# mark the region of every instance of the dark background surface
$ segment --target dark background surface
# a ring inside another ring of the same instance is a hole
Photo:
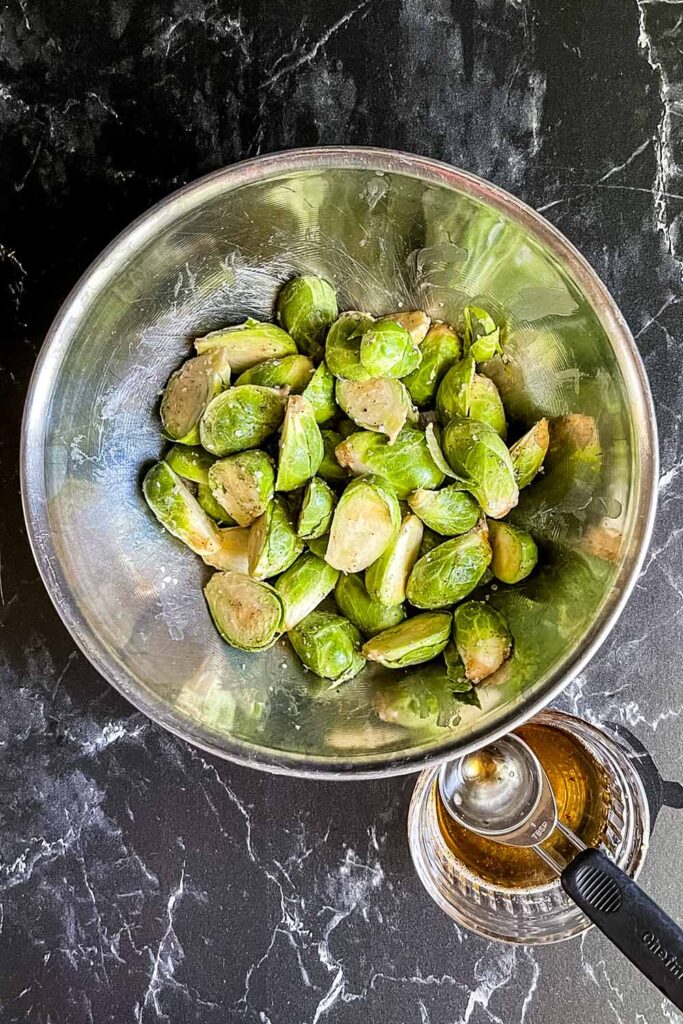
[[[682,268],[680,157],[683,5],[653,0],[561,3],[547,1],[398,0],[262,2],[11,0],[0,14],[0,273],[3,502],[0,515],[0,1023],[173,1022],[271,1024],[452,1024],[623,1021],[651,1024],[683,1020],[592,932],[584,940],[540,950],[498,946],[459,931],[430,903],[412,872],[405,839],[405,819],[413,778],[336,786],[269,777],[208,759],[149,723],[114,693],[74,647],[42,587],[27,544],[19,501],[18,442],[24,392],[44,334],[69,288],[106,243],[149,205],[198,175],[241,158],[299,145],[354,143],[400,148],[439,158],[486,176],[543,212],[581,249],[610,287],[631,326],[653,384],[661,438],[660,508],[653,545],[629,606],[601,652],[558,703],[588,718],[623,722],[648,746],[666,777],[683,777],[681,660],[683,595]],[[683,919],[679,811],[661,814],[643,878],[654,897]]]

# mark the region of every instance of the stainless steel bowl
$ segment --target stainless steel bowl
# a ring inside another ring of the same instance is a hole
[[[513,197],[479,178],[425,158],[375,149],[341,148],[293,151],[254,160],[216,172],[170,196],[134,223],[93,264],[68,298],[46,338],[30,387],[23,426],[22,487],[29,536],[46,586],[72,637],[100,672],[130,701],[161,725],[212,753],[271,771],[317,776],[357,778],[413,771],[506,733],[549,702],[587,662],[612,627],[637,577],[650,535],[656,500],[657,459],[656,426],[645,373],[627,326],[603,284],[571,244],[540,216]],[[507,363],[498,366],[497,379],[518,428],[540,417],[584,416],[557,429],[555,454],[542,481],[528,491],[518,512],[542,542],[544,567],[521,587],[494,596],[512,620],[516,654],[498,685],[482,688],[482,709],[464,708],[459,726],[442,729],[426,718],[399,725],[386,693],[420,684],[373,668],[335,693],[319,691],[283,643],[263,655],[245,655],[222,644],[211,623],[202,597],[203,566],[154,522],[139,494],[142,468],[163,451],[157,414],[158,395],[169,374],[186,355],[193,335],[251,316],[270,318],[279,284],[296,272],[321,272],[339,287],[342,307],[380,311],[416,305],[443,319],[454,318],[469,298],[494,307],[508,320]],[[579,436],[587,424],[599,432],[601,464],[586,467]]]

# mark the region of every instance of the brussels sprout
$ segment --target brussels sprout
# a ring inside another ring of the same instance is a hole
[[[403,379],[414,403],[420,408],[433,405],[438,387],[445,374],[461,357],[461,342],[454,330],[446,324],[438,323],[431,326],[421,345],[422,361],[418,368]]]
[[[445,536],[453,536],[465,533],[475,526],[481,515],[481,510],[475,499],[457,482],[437,491],[422,489],[415,490],[408,498],[408,503],[413,512],[431,529]]]
[[[360,360],[363,366],[372,377],[400,379],[418,368],[422,359],[420,348],[405,327],[388,318],[384,318],[376,321],[363,333],[360,348]]]
[[[417,561],[408,580],[407,589],[407,598],[415,607],[429,609],[444,608],[461,600],[471,592],[481,579],[491,560],[492,555],[487,536],[486,524],[482,523],[469,532],[440,544]]]
[[[470,391],[470,404],[469,415],[472,419],[487,423],[492,427],[501,438],[505,439],[507,432],[507,427],[504,407],[498,390],[494,382],[483,375],[475,374]]]
[[[476,364],[472,356],[467,356],[450,368],[443,378],[438,389],[436,399],[436,407],[442,421],[445,425],[455,417],[465,417],[469,415],[470,409],[470,399],[472,384],[475,376]]]
[[[464,324],[464,350],[466,355],[471,355],[478,363],[483,362],[502,352],[500,341],[500,330],[491,316],[485,310],[472,306],[467,306],[463,312]]]
[[[323,424],[334,418],[337,412],[334,396],[335,388],[335,379],[324,361],[319,364],[303,393],[304,397],[308,400],[312,407],[318,424]]]
[[[364,637],[368,638],[404,620],[406,616],[404,606],[385,607],[370,597],[360,576],[349,573],[349,575],[340,575],[335,588],[335,599],[340,611],[348,619],[360,630]]]
[[[411,336],[413,340],[416,344],[420,345],[428,332],[431,322],[430,318],[421,310],[416,310],[412,311],[397,311],[386,315],[383,319],[396,323],[405,328]]]
[[[216,349],[225,350],[232,373],[239,373],[266,360],[283,357],[297,352],[296,344],[289,334],[273,324],[265,323],[250,318],[243,324],[217,330],[195,340],[195,349],[199,354]]]
[[[163,458],[180,477],[199,484],[206,484],[208,480],[208,471],[215,459],[199,446],[173,445]]]
[[[209,555],[204,555],[203,559],[205,563],[219,570],[229,570],[245,574],[248,572],[248,555],[249,529],[235,526],[219,530],[220,538],[220,545],[218,549]]]
[[[192,550],[203,557],[217,551],[220,546],[220,532],[214,521],[206,514],[182,479],[175,473],[167,462],[157,462],[147,473],[143,481],[143,494],[152,512],[159,521],[169,532],[182,541]]]
[[[478,501],[486,515],[498,519],[506,515],[518,502],[519,492],[510,455],[503,441],[491,426],[482,422],[465,418],[454,418],[445,429],[443,436],[443,451],[449,463],[459,478]]]
[[[318,475],[328,482],[348,481],[349,475],[345,468],[338,461],[336,455],[336,449],[341,443],[342,439],[340,434],[335,431],[324,428],[321,432],[324,448],[324,452],[323,459],[318,470]]]
[[[338,313],[336,293],[332,285],[324,279],[317,276],[308,275],[292,279],[284,286],[279,295],[277,305],[278,317],[284,328],[295,341],[300,350],[310,356],[317,358],[322,354],[326,331],[337,318]]]
[[[215,499],[209,485],[201,483],[197,485],[197,501],[205,512],[218,523],[224,523],[235,526],[235,522],[229,514]]]
[[[410,514],[403,517],[398,533],[393,541],[376,561],[365,572],[365,585],[370,597],[383,606],[392,607],[403,603],[406,595],[406,584],[414,564],[417,560],[424,527],[418,517]]]
[[[284,604],[284,630],[289,631],[317,607],[333,589],[340,575],[338,571],[319,558],[309,552],[301,554],[297,559],[277,580],[274,585]]]
[[[211,352],[187,360],[179,370],[172,374],[166,387],[161,402],[160,413],[164,435],[171,440],[189,445],[196,445],[200,439],[199,426],[202,415],[213,398],[221,393],[230,381],[230,367],[224,352]]]
[[[512,644],[512,638],[506,621],[501,613],[485,602],[479,601],[468,601],[456,608],[454,615],[454,637],[457,649],[463,661],[467,678],[477,684],[497,670],[510,655]]]
[[[400,526],[400,508],[393,490],[382,480],[373,476],[364,476],[351,481],[344,491],[335,509],[325,558],[328,563],[341,571],[350,573],[362,571],[374,562],[392,542]]]
[[[362,312],[351,311],[342,314],[329,329],[325,347],[325,360],[330,371],[335,377],[352,380],[368,380],[371,375],[364,367],[360,360],[361,341],[363,334],[373,323],[373,318]]]
[[[294,628],[288,635],[294,649],[304,665],[319,676],[341,683],[355,676],[364,667],[364,660],[359,650],[360,634],[354,625],[342,617],[331,612],[313,611]]]
[[[457,479],[457,477],[447,462],[443,453],[441,446],[441,431],[434,423],[428,422],[425,428],[425,437],[428,449],[435,464],[446,477]]]
[[[264,514],[256,520],[250,530],[249,545],[249,574],[258,579],[266,579],[285,571],[294,561],[303,549],[303,543],[292,527],[286,507],[281,499],[275,497]]]
[[[548,420],[544,418],[539,421],[521,438],[510,448],[510,454],[517,483],[520,489],[526,487],[534,478],[542,465],[548,450],[549,442],[549,435]]]
[[[367,381],[356,381],[338,380],[336,387],[336,399],[342,410],[359,426],[365,429],[386,434],[392,444],[408,419],[414,420],[415,414],[408,392],[399,380],[374,378]]]
[[[251,384],[277,388],[283,388],[288,387],[291,393],[300,393],[306,388],[314,373],[314,367],[312,361],[306,356],[297,354],[274,359],[266,360],[244,371],[235,382],[235,386]]]
[[[336,503],[336,496],[326,482],[318,477],[313,477],[307,485],[299,514],[297,526],[297,534],[306,541],[321,537],[329,532]]]
[[[473,685],[472,681],[467,678],[465,671],[465,666],[454,642],[451,641],[444,650],[443,655],[446,668],[446,675],[449,681],[449,684],[453,692],[466,692],[472,689]]]
[[[255,580],[244,574],[232,571],[214,573],[204,589],[205,595],[213,621],[222,637],[233,647],[248,651],[265,650],[273,644],[282,630],[284,607],[280,595],[268,584]]]
[[[324,443],[311,406],[303,396],[289,396],[280,439],[278,469],[275,487],[277,491],[291,491],[301,486],[317,473],[324,456]]]
[[[452,616],[450,612],[428,612],[413,617],[374,636],[363,645],[362,652],[368,660],[376,661],[388,668],[396,669],[427,662],[442,652],[448,643],[452,624]]]
[[[241,526],[249,526],[266,511],[274,493],[274,472],[272,459],[262,451],[246,451],[215,462],[209,473],[209,485],[216,502]]]
[[[505,583],[514,584],[524,579],[532,572],[538,561],[538,551],[537,546],[531,534],[506,522],[490,521],[489,526],[489,539],[492,550],[491,568],[495,577]]]
[[[399,499],[404,500],[418,487],[437,488],[443,483],[444,475],[435,464],[429,451],[424,433],[416,428],[404,427],[393,444],[377,433],[361,432],[353,434],[336,448],[336,456],[339,464],[349,468],[354,475],[372,474],[383,477],[393,488]]]
[[[255,385],[245,385],[231,388],[214,398],[207,407],[200,422],[200,436],[203,447],[216,456],[222,457],[259,446],[263,441],[279,427],[283,419],[286,396],[278,390]]]

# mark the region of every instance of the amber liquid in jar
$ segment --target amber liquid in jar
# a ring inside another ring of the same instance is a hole
[[[567,732],[552,726],[530,723],[516,730],[538,757],[547,774],[556,799],[559,819],[589,846],[598,845],[605,833],[610,799],[608,778],[600,765],[580,742]],[[471,874],[497,886],[520,889],[545,885],[557,877],[532,849],[508,846],[478,835],[455,822],[444,807],[435,784],[438,825],[446,844]],[[555,830],[543,846],[556,852],[563,862],[570,860],[577,852],[559,831]]]

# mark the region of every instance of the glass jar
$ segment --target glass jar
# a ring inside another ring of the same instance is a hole
[[[408,820],[408,837],[414,865],[423,884],[438,906],[460,925],[491,939],[528,944],[552,943],[578,935],[590,928],[590,922],[563,891],[559,879],[520,888],[484,879],[458,858],[445,839],[438,822],[438,766],[421,772],[411,802]],[[643,785],[631,762],[634,752],[622,737],[603,726],[599,728],[564,712],[547,709],[533,719],[533,723],[562,730],[578,741],[607,779],[608,802],[605,825],[600,845],[627,874],[636,879],[642,867],[649,842],[650,816]]]

